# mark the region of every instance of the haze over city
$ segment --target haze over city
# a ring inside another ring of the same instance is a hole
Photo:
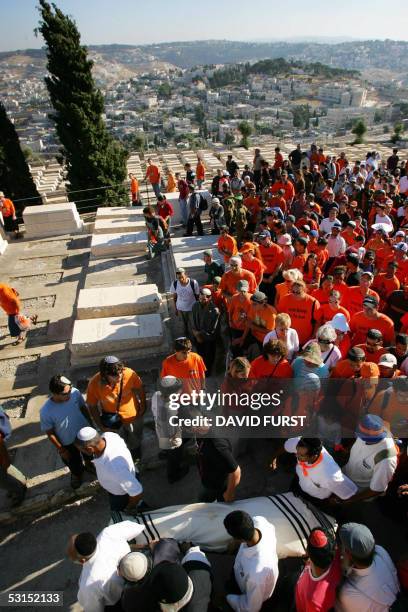
[[[215,39],[244,40],[274,40],[324,38],[339,40],[360,39],[381,39],[408,40],[405,14],[408,18],[408,7],[405,0],[395,0],[391,6],[381,0],[361,1],[345,0],[339,5],[316,0],[312,6],[299,0],[293,0],[289,10],[283,10],[279,2],[267,0],[258,0],[255,11],[245,0],[238,0],[232,4],[226,1],[207,0],[205,6],[184,0],[157,0],[154,5],[154,16],[150,4],[125,0],[86,0],[60,0],[56,3],[64,13],[68,13],[75,19],[85,44],[144,44],[177,41]],[[0,51],[42,47],[43,43],[41,36],[35,38],[34,31],[38,24],[37,0],[18,1],[12,0],[2,0],[0,7],[0,22],[4,25],[0,42]]]

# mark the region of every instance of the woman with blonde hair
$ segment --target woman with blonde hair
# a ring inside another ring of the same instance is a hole
[[[299,350],[299,340],[297,332],[294,328],[291,327],[291,319],[289,315],[285,313],[281,313],[276,316],[275,325],[275,329],[268,333],[264,338],[263,345],[267,344],[271,340],[280,340],[285,344],[287,351],[286,359],[290,362],[295,358]]]
[[[303,279],[303,275],[301,271],[297,269],[290,269],[288,270],[284,270],[282,274],[285,282],[277,284],[275,288],[276,290],[275,304],[275,308],[278,309],[279,302],[281,298],[290,293],[293,282]]]

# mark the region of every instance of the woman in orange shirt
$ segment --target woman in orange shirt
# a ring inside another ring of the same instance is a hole
[[[302,280],[303,276],[302,272],[297,269],[291,269],[283,271],[282,275],[285,280],[281,283],[277,284],[276,287],[275,307],[279,312],[280,308],[279,307],[280,301],[284,296],[290,293],[293,283],[298,280]]]
[[[350,320],[350,315],[347,309],[346,309],[340,305],[341,299],[341,293],[334,289],[329,292],[328,303],[322,304],[318,312],[317,317],[318,322],[319,326],[323,326],[326,322],[330,322],[336,314],[340,313],[344,315],[347,322],[351,321]]]
[[[175,177],[173,173],[170,169],[166,169],[167,183],[167,192],[169,193],[173,193],[177,191],[177,185]]]
[[[25,340],[25,331],[30,328],[26,325],[24,329],[21,328],[18,323],[18,316],[28,320],[32,322],[30,323],[37,324],[38,315],[34,315],[30,317],[26,317],[20,314],[21,308],[21,304],[18,292],[13,288],[0,282],[0,306],[8,316],[8,325],[10,336],[17,339],[12,345],[17,345]]]
[[[271,340],[262,346],[262,355],[258,357],[251,362],[251,368],[249,374],[249,379],[276,378],[293,378],[293,373],[292,368],[286,358],[287,354],[287,349],[285,344],[280,340]]]
[[[279,312],[284,312],[290,315],[294,329],[298,332],[300,345],[306,343],[312,336],[316,320],[317,313],[320,307],[318,300],[306,293],[306,284],[302,281],[295,281],[292,285],[291,292],[279,300]]]
[[[317,264],[317,257],[315,253],[310,253],[307,258],[306,262],[303,269],[303,279],[306,284],[307,288],[309,292],[315,289],[318,289],[322,273],[320,269]]]

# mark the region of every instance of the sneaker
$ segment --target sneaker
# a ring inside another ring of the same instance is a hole
[[[76,490],[77,489],[81,486],[82,482],[82,476],[71,474],[71,480],[70,482],[72,489]]]

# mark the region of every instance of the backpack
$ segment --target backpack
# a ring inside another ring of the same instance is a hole
[[[189,281],[190,287],[193,293],[196,300],[198,300],[199,295],[195,293],[194,287],[194,283],[193,279],[190,278]],[[177,288],[177,281],[176,279],[173,283],[174,292],[176,292]]]
[[[208,203],[206,199],[200,194],[199,195],[199,199],[200,197],[199,204],[199,210],[202,211],[206,211],[208,208]]]
[[[0,407],[0,434],[2,435],[4,440],[6,440],[11,436],[12,430],[10,420],[8,416],[4,410]]]

